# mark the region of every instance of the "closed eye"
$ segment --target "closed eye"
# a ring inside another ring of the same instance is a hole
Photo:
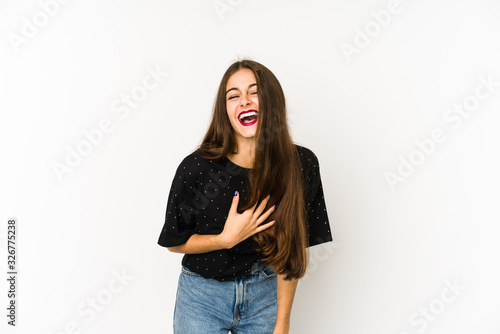
[[[239,97],[238,95],[236,95],[229,97],[228,100],[229,100]],[[258,93],[256,90],[255,92],[249,93],[253,95],[257,95]]]

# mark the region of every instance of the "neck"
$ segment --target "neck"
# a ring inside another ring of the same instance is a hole
[[[255,141],[253,138],[249,138],[237,137],[238,150],[238,154],[229,154],[228,157],[231,160],[236,164],[241,166],[245,168],[252,168],[254,163],[255,155]]]

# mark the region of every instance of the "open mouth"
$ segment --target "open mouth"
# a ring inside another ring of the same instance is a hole
[[[256,123],[258,119],[258,112],[255,110],[249,110],[241,113],[238,118],[239,122],[244,126],[248,126],[252,125]]]

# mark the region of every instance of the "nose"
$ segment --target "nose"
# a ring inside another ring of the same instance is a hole
[[[250,100],[247,94],[242,94],[242,96],[240,100],[241,105],[244,106],[250,104]]]

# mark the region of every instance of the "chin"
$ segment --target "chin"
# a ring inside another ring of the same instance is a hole
[[[255,138],[255,133],[240,133],[240,136],[244,138],[249,139]]]

